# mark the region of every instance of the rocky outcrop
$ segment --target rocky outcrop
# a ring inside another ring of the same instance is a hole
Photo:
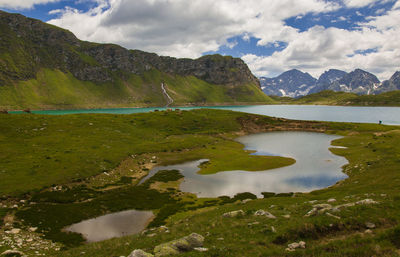
[[[155,255],[146,252],[140,249],[135,249],[137,250],[132,251],[128,257],[152,257]]]
[[[193,233],[188,236],[178,239],[159,245],[154,248],[154,254],[156,257],[161,256],[165,256],[177,254],[193,250],[198,247],[203,247],[204,237],[198,234],[194,233]]]
[[[148,257],[157,256],[155,257],[163,256],[167,256],[176,255],[185,252],[194,250],[202,252],[209,250],[202,247],[204,242],[204,238],[201,234],[193,233],[188,236],[183,237],[169,242],[158,245],[154,248],[154,255],[139,249],[133,250],[128,257]]]
[[[128,50],[117,45],[109,44],[98,44],[81,41],[68,31],[18,14],[12,14],[0,11],[1,41],[0,49],[12,57],[0,63],[0,80],[9,81],[20,79],[24,80],[34,78],[39,68],[50,68],[70,72],[78,79],[87,81],[100,82],[112,81],[116,77],[128,77],[130,73],[139,75],[148,70],[155,69],[172,75],[193,76],[212,84],[233,86],[251,83],[259,84],[258,80],[250,71],[247,66],[241,59],[228,56],[210,55],[195,59],[180,59],[158,55],[137,50]]]
[[[276,219],[276,217],[269,212],[261,209],[259,210],[258,210],[253,214],[256,216],[264,216],[271,219]]]

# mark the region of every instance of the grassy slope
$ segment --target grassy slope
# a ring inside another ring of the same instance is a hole
[[[331,188],[320,190],[307,194],[298,194],[294,197],[274,197],[256,200],[246,204],[226,204],[218,206],[220,200],[205,209],[189,211],[191,202],[200,200],[175,199],[177,203],[167,199],[165,194],[133,187],[113,191],[98,195],[94,201],[75,204],[67,201],[77,201],[76,194],[55,197],[67,203],[60,205],[41,203],[19,214],[30,222],[44,222],[43,226],[57,226],[102,213],[96,206],[112,211],[128,208],[149,208],[148,203],[139,199],[152,196],[156,209],[160,204],[170,203],[160,210],[162,218],[171,215],[168,211],[176,207],[182,211],[169,218],[168,223],[171,233],[156,233],[156,237],[131,236],[85,245],[62,252],[60,256],[89,256],[127,256],[132,249],[141,248],[150,251],[157,244],[194,232],[205,234],[209,232],[204,246],[211,249],[206,254],[191,252],[182,256],[244,256],[306,256],[397,256],[399,230],[396,226],[400,220],[400,195],[398,191],[400,180],[399,170],[400,134],[396,126],[382,126],[371,124],[322,123],[308,123],[285,121],[252,115],[223,111],[198,110],[187,112],[155,113],[132,115],[76,115],[64,116],[8,115],[0,116],[2,149],[10,149],[11,153],[1,156],[2,166],[14,167],[16,161],[20,170],[34,159],[37,163],[32,163],[43,178],[45,171],[52,171],[54,177],[48,177],[46,183],[64,183],[73,178],[79,178],[114,167],[127,153],[156,151],[162,165],[202,157],[207,153],[214,157],[216,162],[226,167],[226,155],[219,157],[217,153],[227,148],[230,154],[246,155],[239,144],[235,144],[228,139],[236,136],[230,132],[240,130],[240,124],[262,127],[266,130],[323,129],[329,132],[344,135],[342,139],[336,140],[335,144],[348,147],[347,149],[334,149],[334,153],[345,156],[350,162],[343,170],[349,175],[348,179]],[[338,200],[332,205],[353,202],[370,197],[380,203],[375,205],[349,207],[335,214],[341,219],[325,216],[303,217],[312,207],[311,199],[324,204],[330,197]],[[307,248],[290,254],[284,250],[287,244],[299,240],[307,241]],[[232,219],[221,218],[222,213],[242,208],[246,213],[244,217]],[[52,163],[62,159],[64,155],[68,164],[68,173],[51,168]],[[273,220],[251,215],[257,209],[266,209],[279,218]],[[31,178],[22,176],[15,182],[2,171],[1,177],[16,185]],[[364,234],[366,221],[376,224],[373,234]],[[38,181],[31,180],[31,188],[38,187]],[[90,169],[101,163],[103,167],[95,171]],[[31,130],[42,127],[45,122],[46,130]],[[263,158],[258,158],[259,164],[265,165]],[[271,232],[271,225],[275,227],[277,233]],[[70,173],[75,171],[87,171],[80,174]],[[56,233],[51,235],[54,239],[61,235]],[[80,192],[84,200],[87,193]],[[291,214],[289,219],[281,216]],[[256,221],[261,223],[247,225]],[[242,165],[247,163],[244,157]],[[135,135],[141,139],[134,140]]]
[[[295,99],[286,97],[272,97],[274,100],[283,104],[304,104],[327,105],[357,106],[400,106],[400,91],[394,91],[380,94],[376,95],[362,95],[360,96],[352,93],[340,92],[327,91],[323,91],[318,93],[312,94],[299,98]]]
[[[36,79],[21,81],[12,85],[0,86],[0,109],[21,109],[25,108],[44,109],[104,108],[113,107],[156,106],[162,106],[166,104],[160,85],[163,80],[167,83],[170,94],[175,101],[174,105],[183,105],[189,103],[206,104],[253,102],[267,103],[272,101],[269,97],[264,95],[256,85],[244,85],[239,89],[243,92],[232,92],[225,86],[212,85],[208,83],[191,76],[187,77],[166,75],[155,70],[147,72],[142,76],[131,75],[127,82],[119,80],[114,83],[108,82],[109,83],[98,84],[78,80],[70,74],[66,74],[57,70],[43,69],[37,75]]]
[[[399,168],[400,134],[396,127],[390,127],[365,124],[345,124],[335,123],[330,125],[331,130],[346,137],[333,142],[337,145],[349,147],[345,149],[333,149],[334,152],[347,158],[350,162],[343,169],[350,177],[333,187],[306,194],[296,194],[296,197],[274,197],[256,200],[246,204],[229,204],[196,211],[179,213],[169,219],[170,234],[158,233],[156,237],[130,236],[83,246],[63,252],[61,256],[78,256],[82,251],[91,256],[113,256],[126,255],[133,249],[139,248],[151,251],[155,245],[194,232],[204,235],[208,234],[204,245],[210,249],[208,253],[190,252],[181,256],[253,256],[382,256],[399,256],[399,246],[400,196],[398,189],[400,181]],[[369,197],[380,203],[375,205],[359,205],[350,207],[333,214],[340,217],[340,219],[323,215],[304,217],[314,203],[326,203],[329,198],[334,198],[338,201],[330,204],[335,205],[355,202]],[[305,240],[308,248],[290,253],[285,250],[288,243]],[[278,218],[274,220],[252,216],[253,211],[265,208]],[[244,217],[229,219],[221,217],[224,212],[241,209],[247,213]],[[365,233],[367,222],[373,222],[377,227],[371,234]],[[271,232],[271,225],[275,228],[277,232]],[[290,218],[281,217],[288,214]],[[251,225],[254,221],[260,223]]]
[[[8,149],[0,152],[0,194],[20,193],[50,185],[54,183],[65,183],[75,178],[82,178],[97,174],[114,168],[125,158],[130,155],[154,152],[169,152],[180,151],[184,149],[199,149],[195,152],[190,152],[185,159],[214,158],[229,165],[230,160],[220,153],[224,150],[237,157],[237,163],[253,160],[255,162],[248,166],[252,170],[259,170],[266,165],[277,166],[273,163],[268,165],[268,159],[277,160],[280,165],[288,165],[293,162],[289,159],[250,156],[242,150],[243,146],[228,139],[215,137],[220,133],[238,132],[241,128],[236,119],[247,115],[239,113],[207,110],[196,110],[198,111],[164,112],[147,113],[132,115],[74,115],[58,116],[36,115],[0,115],[0,143],[1,149]],[[206,172],[215,172],[225,166],[217,163],[208,168]],[[210,145],[217,148],[210,151],[202,150]],[[29,184],[20,182],[29,180]]]

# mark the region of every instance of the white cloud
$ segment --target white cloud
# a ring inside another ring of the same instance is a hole
[[[339,5],[319,0],[275,0],[269,1],[247,0],[221,0],[217,1],[211,0],[137,0],[133,1],[125,0],[108,0],[101,5],[108,5],[108,8],[98,7],[83,13],[70,9],[65,9],[60,17],[49,21],[49,23],[69,29],[82,39],[99,42],[108,42],[120,44],[128,48],[139,49],[165,55],[170,55],[180,57],[198,57],[204,52],[217,50],[222,45],[227,45],[227,38],[241,34],[246,41],[249,35],[260,38],[259,45],[265,45],[278,39],[287,40],[295,36],[297,30],[284,24],[282,20],[287,18],[312,12],[325,12],[339,8]]]
[[[351,31],[335,28],[330,28],[326,29],[322,27],[316,26],[306,31],[297,34],[297,36],[294,40],[290,41],[287,48],[280,52],[276,52],[272,55],[267,57],[259,57],[252,55],[246,55],[242,57],[249,65],[253,72],[260,76],[274,76],[281,72],[293,68],[297,68],[308,72],[317,78],[325,69],[334,68],[349,71],[359,68],[375,73],[381,80],[388,79],[396,70],[400,70],[400,47],[397,42],[400,42],[400,10],[396,10],[392,10],[381,16],[371,18],[368,22],[360,24],[360,30]],[[365,54],[357,54],[357,50],[361,51],[375,48],[377,52],[372,52]]]
[[[347,7],[354,8],[358,8],[374,4],[377,2],[382,2],[382,0],[343,0],[343,2]]]
[[[34,5],[51,3],[61,1],[59,0],[0,0],[0,6],[1,8],[14,9],[29,9],[34,7]]]
[[[320,0],[217,0],[134,0],[87,0],[98,2],[96,7],[86,12],[82,12],[72,8],[63,9],[57,18],[49,21],[49,23],[69,29],[81,39],[90,41],[115,43],[131,49],[139,49],[160,54],[181,57],[198,57],[205,52],[218,50],[221,46],[234,47],[235,43],[227,40],[234,36],[241,36],[246,42],[252,37],[258,38],[258,46],[270,46],[282,41],[288,47],[269,56],[244,55],[243,58],[256,75],[274,76],[288,69],[297,68],[310,73],[314,76],[319,76],[325,69],[334,68],[350,71],[356,68],[361,68],[376,73],[380,79],[386,79],[397,69],[400,62],[400,19],[399,0],[391,10],[378,17],[368,17],[368,22],[358,24],[359,29],[354,31],[316,26],[302,32],[285,24],[284,20],[291,17],[299,17],[311,13],[319,14],[337,10],[343,7],[335,2]],[[378,0],[345,0],[347,7],[359,7],[373,5]],[[363,55],[357,54],[356,50],[366,50],[377,49],[377,51]]]

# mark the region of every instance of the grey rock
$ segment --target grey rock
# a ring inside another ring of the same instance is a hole
[[[242,210],[236,210],[238,211],[234,211],[228,212],[223,214],[222,217],[229,218],[237,217],[240,216],[244,216],[245,214],[246,213]]]
[[[5,251],[0,255],[5,256],[24,256],[24,253],[20,251],[16,250],[7,250]]]
[[[366,228],[371,229],[373,229],[377,226],[375,224],[370,222],[366,222],[365,224]]]
[[[261,210],[257,210],[254,214],[256,216],[264,216],[271,219],[276,219],[276,217],[267,211],[260,209]]]
[[[154,252],[155,256],[165,256],[179,254],[179,253],[194,250],[194,248],[203,247],[204,237],[196,233],[193,233],[188,236],[178,239],[159,245],[154,248]]]
[[[146,252],[140,249],[135,249],[137,250],[132,251],[128,257],[152,257],[155,255]]]

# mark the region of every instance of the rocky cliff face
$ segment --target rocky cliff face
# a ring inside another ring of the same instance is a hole
[[[262,88],[264,92],[268,95],[287,96],[292,97],[296,97],[308,94],[312,87],[314,87],[317,80],[310,75],[311,74],[301,72],[301,71],[294,69],[283,73],[277,77],[273,78],[260,78]]]
[[[259,85],[259,81],[250,71],[247,66],[241,59],[218,55],[204,56],[196,60],[188,59],[180,59],[161,56],[136,50],[128,50],[117,45],[107,44],[97,44],[78,40],[71,32],[42,22],[38,20],[27,18],[18,14],[11,14],[0,11],[1,42],[0,51],[2,58],[0,65],[0,80],[1,84],[12,81],[34,78],[40,68],[58,69],[65,72],[71,72],[76,78],[87,81],[100,82],[112,81],[117,77],[128,77],[130,73],[139,75],[152,69],[174,75],[193,76],[212,84],[238,86],[251,83]]]
[[[379,86],[380,82],[376,76],[368,72],[364,71],[360,69],[357,69],[347,74],[341,79],[332,83],[328,88],[329,90],[338,91],[350,92],[362,95],[363,94],[372,94],[377,87]]]
[[[337,81],[344,77],[347,73],[343,71],[335,69],[331,69],[327,71],[326,71],[322,74],[321,75],[317,81],[315,87],[312,88],[309,93],[316,93],[324,90],[328,90],[329,86],[336,81]]]
[[[349,73],[340,70],[330,69],[321,75],[317,81],[307,73],[303,73],[296,70],[291,70],[283,73],[279,76],[275,78],[260,78],[262,89],[268,95],[272,95],[296,97],[315,93],[326,90],[354,93],[361,95],[377,94],[390,91],[400,90],[400,72],[396,72],[390,79],[381,83],[376,76],[366,71],[359,69],[357,69]]]

